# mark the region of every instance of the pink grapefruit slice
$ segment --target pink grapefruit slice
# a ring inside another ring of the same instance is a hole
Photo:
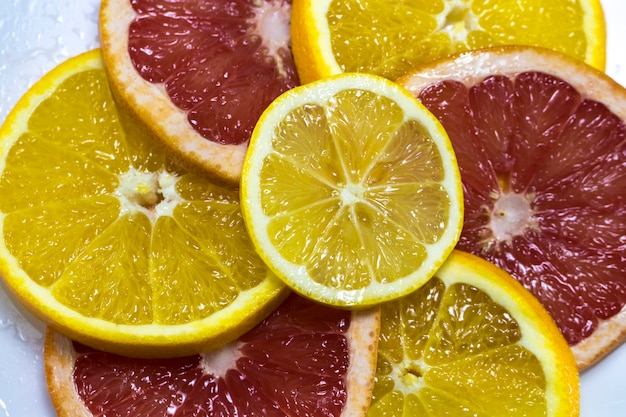
[[[104,58],[115,91],[139,119],[183,161],[230,182],[238,181],[249,138],[257,119],[268,104],[281,93],[299,84],[291,53],[289,32],[291,4],[290,0],[237,0],[233,1],[211,0],[201,2],[180,0],[103,0],[100,12],[100,26]]]
[[[464,228],[457,248],[479,255],[508,271],[538,298],[550,313],[573,350],[580,370],[586,368],[622,342],[626,335],[626,96],[626,90],[603,73],[585,64],[547,50],[525,47],[503,47],[466,53],[424,66],[398,80],[426,105],[439,119],[450,136],[460,167],[465,196]]]
[[[293,294],[276,310],[252,330],[234,342],[218,350],[185,357],[166,359],[139,359],[125,357],[88,348],[52,331],[47,331],[45,347],[45,366],[50,395],[59,416],[126,416],[141,417],[168,416],[366,416],[373,388],[380,319],[380,309],[372,309],[353,312],[323,306]]]

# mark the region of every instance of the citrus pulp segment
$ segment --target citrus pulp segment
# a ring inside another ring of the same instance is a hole
[[[234,342],[220,349],[187,357],[170,359],[133,359],[87,348],[51,331],[47,332],[44,352],[46,373],[50,395],[60,417],[107,415],[146,417],[160,415],[177,416],[234,415],[249,416],[365,416],[369,404],[373,386],[380,317],[380,309],[351,312],[329,308],[297,296],[292,295],[260,324]]]
[[[606,32],[603,11],[599,0],[531,0],[523,2],[512,0],[494,2],[475,0],[442,0],[434,1],[410,0],[399,2],[391,0],[293,0],[291,35],[296,66],[302,83],[344,72],[367,72],[383,76],[393,80],[417,66],[453,53],[491,46],[520,44],[547,47],[577,58],[603,70],[606,58]]]
[[[397,300],[382,305],[381,328],[375,386],[368,417],[385,416],[440,415],[453,416],[577,416],[579,409],[579,380],[575,360],[566,342],[550,317],[537,300],[507,273],[481,258],[455,250],[432,279],[417,291]]]
[[[626,231],[626,90],[599,71],[578,61],[545,49],[522,47],[503,47],[467,53],[427,65],[399,80],[435,114],[447,129],[458,157],[465,193],[465,224],[458,248],[480,255],[505,269],[524,284],[546,307],[571,345],[581,369],[589,366],[623,341],[626,336],[626,260],[623,255]]]
[[[290,90],[274,101],[262,115],[253,133],[242,176],[241,194],[244,219],[257,250],[268,266],[294,290],[323,303],[351,307],[367,306],[408,293],[423,284],[438,268],[457,242],[462,222],[462,194],[457,163],[445,131],[429,112],[404,90],[384,78],[367,74],[343,74]]]
[[[252,327],[280,302],[287,290],[257,256],[243,223],[237,191],[213,185],[208,178],[177,167],[163,150],[154,146],[154,140],[127,114],[120,112],[111,94],[99,49],[63,62],[34,85],[15,106],[0,130],[0,271],[9,289],[29,310],[59,331],[90,346],[134,356],[167,356],[189,354],[228,342]]]
[[[263,109],[280,93],[299,84],[291,53],[289,32],[291,5],[290,0],[241,0],[231,1],[213,0],[200,2],[161,0],[103,0],[100,12],[100,28],[104,58],[115,91],[138,119],[156,134],[156,138],[183,161],[228,182],[238,182],[250,134]]]

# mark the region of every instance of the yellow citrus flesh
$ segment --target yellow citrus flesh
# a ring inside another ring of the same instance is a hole
[[[478,257],[455,250],[433,278],[419,290],[403,298],[383,305],[376,381],[369,416],[445,415],[450,416],[577,416],[579,411],[579,378],[573,354],[553,321],[536,299],[504,271]]]
[[[119,111],[112,97],[99,49],[66,61],[41,79],[17,104],[0,130],[0,270],[9,288],[24,305],[54,328],[74,339],[97,348],[133,356],[176,356],[208,349],[233,339],[251,327],[277,305],[285,291],[281,282],[272,275],[255,252],[244,227],[237,191],[216,186],[203,176],[177,167],[162,150],[153,146],[154,140],[124,112]]]
[[[600,0],[530,0],[524,1],[510,0],[494,2],[475,0],[409,0],[400,2],[388,0],[294,0],[292,12],[292,46],[297,69],[302,83],[308,82],[342,72],[367,72],[394,79],[417,66],[450,54],[491,46],[520,44],[546,47],[580,59],[604,71],[606,56],[606,29]]]
[[[320,302],[338,306],[367,306],[398,297],[414,290],[428,280],[449,254],[458,240],[462,221],[462,192],[457,163],[446,133],[430,112],[404,90],[384,78],[368,74],[343,74],[290,90],[273,102],[261,117],[253,133],[242,175],[242,208],[246,224],[257,250],[268,266],[293,289]]]

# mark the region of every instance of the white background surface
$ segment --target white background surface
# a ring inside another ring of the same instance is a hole
[[[0,121],[2,121],[20,96],[42,75],[64,60],[81,52],[98,47],[98,14],[99,0],[0,0]],[[42,361],[43,325],[23,310],[6,292],[4,285],[0,280],[0,417],[52,417],[56,415],[51,405],[46,388]],[[581,375],[581,417],[626,417],[626,344],[595,366]],[[607,21],[608,39],[607,73],[626,87],[626,2],[622,0],[602,0]]]

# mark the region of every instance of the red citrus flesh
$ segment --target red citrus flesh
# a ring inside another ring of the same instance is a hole
[[[555,320],[569,344],[574,345],[593,333],[599,322],[620,313],[626,302],[626,128],[624,122],[600,102],[585,98],[571,85],[559,78],[542,72],[528,71],[513,77],[492,75],[470,87],[456,81],[440,81],[422,90],[418,97],[440,120],[448,132],[458,158],[465,194],[465,222],[458,248],[482,256],[511,273],[542,302]]]
[[[351,350],[346,336],[352,313],[319,305],[293,294],[278,309],[251,331],[232,345],[212,353],[172,359],[131,359],[99,351],[74,343],[74,348],[77,353],[73,376],[76,389],[80,398],[93,415],[120,416],[255,416],[339,416],[346,401],[347,390],[346,382]]]
[[[149,82],[163,85],[172,102],[186,112],[189,123],[201,136],[216,143],[235,145],[247,142],[258,118],[267,105],[281,93],[299,84],[290,49],[289,23],[291,4],[290,0],[268,0],[264,1],[242,0],[225,1],[221,0],[187,1],[155,0],[129,0],[137,15],[129,29],[128,49],[132,63],[139,74]]]

